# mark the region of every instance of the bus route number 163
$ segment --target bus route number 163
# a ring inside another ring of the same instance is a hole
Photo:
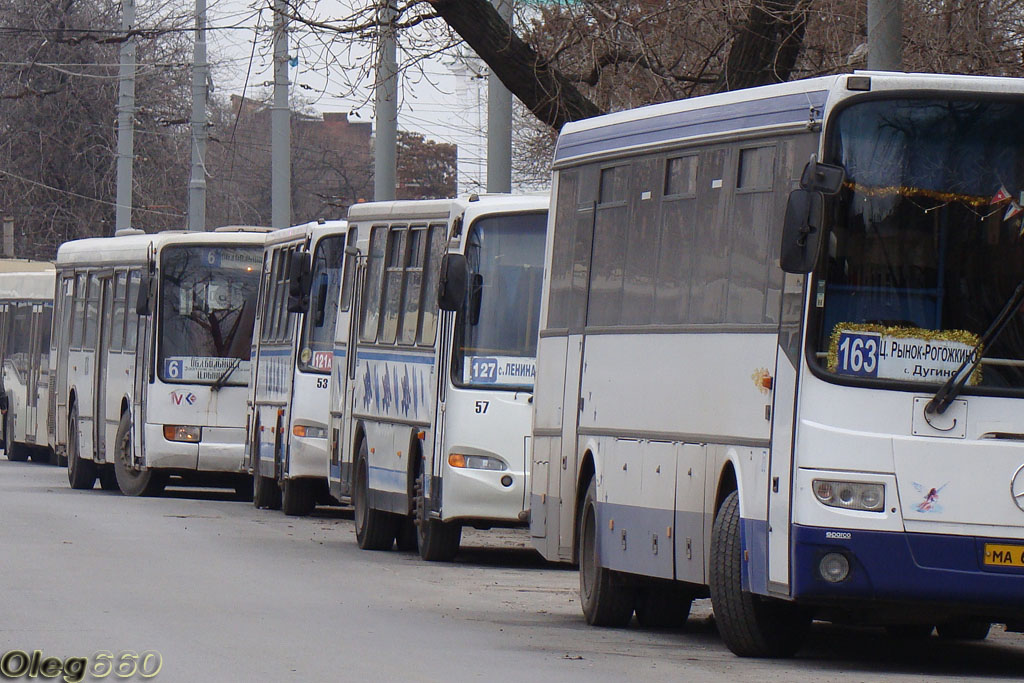
[[[846,332],[840,334],[837,350],[838,373],[862,377],[877,377],[879,354],[881,343],[881,336],[877,334],[861,334]]]

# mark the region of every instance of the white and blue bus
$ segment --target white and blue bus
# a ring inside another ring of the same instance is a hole
[[[282,508],[287,515],[308,515],[318,503],[333,502],[328,493],[328,423],[331,375],[334,358],[334,336],[338,318],[347,233],[345,221],[323,221],[278,230],[267,235],[262,279],[253,340],[253,369],[248,406],[246,465],[253,474],[254,504],[261,508]]]
[[[745,656],[784,656],[797,650],[813,618],[885,624],[895,633],[983,639],[994,621],[1024,629],[1024,317],[1016,314],[1024,294],[1024,79],[857,72],[661,104],[566,125],[557,142],[538,361],[532,460],[531,531],[545,558],[579,563],[582,610],[592,624],[678,624],[686,620],[692,598],[710,594],[719,630],[730,650]]]
[[[0,356],[2,363],[0,374],[0,411],[2,415],[3,447],[8,460],[25,461],[30,457],[35,461],[51,460],[52,454],[47,444],[46,431],[50,338],[55,276],[53,263],[18,259],[0,259]]]
[[[209,232],[168,231],[149,235],[135,229],[114,237],[89,238],[65,243],[58,249],[56,300],[50,354],[50,403],[49,442],[56,452],[67,458],[69,483],[73,489],[91,489],[98,477],[103,488],[134,496],[159,493],[168,482],[233,486],[240,495],[251,496],[251,482],[243,461],[245,438],[245,400],[249,383],[251,342],[266,231],[255,228],[222,228]]]
[[[360,256],[352,302],[343,298],[342,311],[358,312],[349,323],[339,318],[332,389],[330,486],[334,496],[353,500],[358,544],[365,549],[414,548],[427,560],[450,560],[457,554],[464,524],[480,528],[524,525],[528,491],[527,461],[548,197],[491,195],[454,199],[357,204],[349,209],[348,224]]]

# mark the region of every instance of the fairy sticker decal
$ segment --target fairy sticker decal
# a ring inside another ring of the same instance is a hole
[[[943,507],[938,503],[939,495],[948,485],[948,482],[937,488],[933,487],[930,488],[916,482],[912,482],[914,487],[918,492],[924,494],[924,498],[920,503],[915,506],[916,512],[927,513],[942,513]]]

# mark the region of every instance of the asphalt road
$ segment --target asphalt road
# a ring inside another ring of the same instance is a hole
[[[310,518],[292,518],[231,500],[228,491],[171,489],[161,498],[126,498],[116,493],[71,491],[62,468],[0,460],[0,652],[42,650],[42,657],[90,657],[98,651],[158,651],[163,663],[154,681],[627,681],[831,681],[1019,679],[1024,675],[1024,636],[996,629],[984,643],[952,643],[933,637],[921,642],[893,641],[879,629],[851,629],[817,623],[805,648],[793,660],[747,660],[734,657],[718,639],[708,601],[699,601],[683,631],[588,628],[578,607],[576,571],[545,564],[530,548],[526,531],[469,532],[454,564],[429,564],[410,553],[360,551],[356,545],[350,512],[338,509],[320,510]]]

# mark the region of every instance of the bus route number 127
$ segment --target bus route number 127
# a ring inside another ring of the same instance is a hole
[[[878,376],[878,363],[881,340],[881,336],[877,334],[861,334],[846,332],[840,334],[837,350],[838,364],[837,370],[841,374],[873,378]]]

